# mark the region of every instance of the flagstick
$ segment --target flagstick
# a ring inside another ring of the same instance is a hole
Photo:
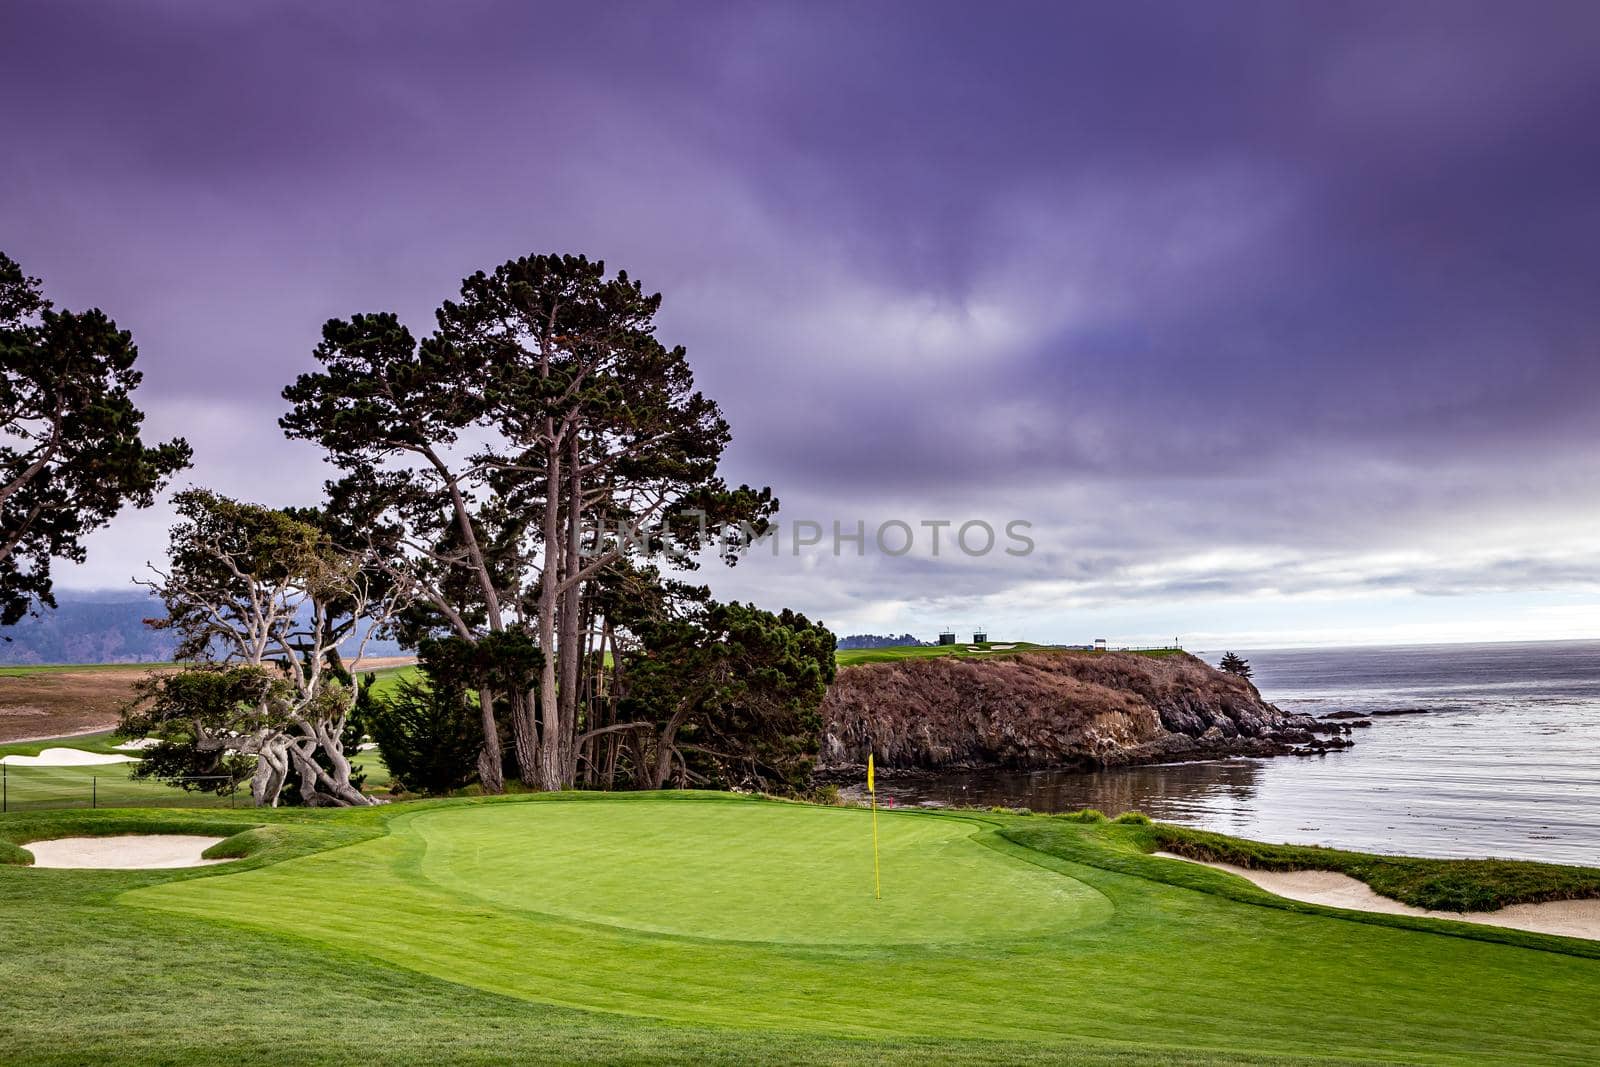
[[[881,886],[879,872],[878,837],[876,814],[875,794],[870,794],[872,799],[872,820],[873,830],[875,899],[881,899]]]
[[[878,828],[876,816],[875,786],[872,757],[869,753],[868,768],[868,785],[872,824],[874,859],[875,900],[881,900],[881,883],[880,878]]]

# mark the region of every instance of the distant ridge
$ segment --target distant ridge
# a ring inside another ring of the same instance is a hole
[[[164,614],[159,600],[142,590],[71,591],[57,591],[58,608],[41,610],[37,617],[26,617],[10,628],[0,628],[0,665],[134,663],[171,661],[177,641],[171,633],[153,630],[144,624],[144,619]],[[368,656],[390,656],[402,653],[394,641],[371,641],[366,648]]]
[[[145,627],[143,619],[163,614],[159,600],[142,590],[77,592],[66,590],[57,592],[58,608],[40,610],[38,615],[26,617],[13,626],[0,629],[0,663],[15,665],[58,663],[122,663],[171,661],[176,643],[175,636]]]

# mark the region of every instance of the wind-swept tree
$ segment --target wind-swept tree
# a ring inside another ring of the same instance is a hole
[[[713,539],[708,531],[741,522],[762,530],[776,506],[770,491],[728,487],[715,472],[730,433],[716,405],[695,390],[683,348],[664,347],[653,334],[660,299],[623,273],[608,277],[603,263],[572,256],[530,256],[466,279],[459,299],[439,309],[435,334],[418,344],[392,314],[367,315],[327,323],[317,354],[324,370],[303,376],[284,393],[294,407],[282,421],[288,435],[318,441],[348,476],[329,487],[332,506],[358,512],[397,583],[409,588],[426,607],[418,631],[449,633],[470,644],[496,634],[522,635],[527,647],[501,646],[515,662],[537,663],[536,675],[478,684],[484,739],[479,773],[488,789],[499,788],[496,705],[505,705],[523,781],[548,789],[566,788],[577,780],[586,674],[597,617],[588,594],[594,582],[634,553],[672,546],[684,566]]]
[[[392,588],[362,557],[340,550],[321,529],[284,512],[193,489],[174,498],[181,521],[173,527],[169,567],[148,584],[161,598],[168,614],[158,624],[179,634],[178,658],[198,661],[198,668],[151,680],[124,719],[124,732],[142,729],[171,746],[190,746],[197,753],[227,753],[257,758],[251,791],[258,804],[275,805],[292,768],[298,777],[302,802],[313,805],[362,805],[370,802],[351,781],[352,768],[344,748],[346,728],[358,698],[358,683],[343,666],[339,647],[354,640],[356,656],[394,611]],[[244,693],[230,702],[223,694]]]
[[[130,335],[97,309],[81,313],[58,311],[42,296],[38,279],[27,277],[13,260],[0,253],[0,625],[14,624],[36,604],[52,606],[51,559],[84,560],[83,536],[109,522],[125,504],[146,508],[170,476],[190,463],[190,447],[181,438],[147,447],[139,437],[143,416],[130,397],[142,378],[134,367],[137,351]]]
[[[229,793],[242,781],[252,781],[252,798],[258,806],[275,805],[289,770],[287,754],[277,742],[287,729],[288,686],[282,679],[261,667],[202,663],[174,674],[150,674],[138,684],[135,699],[123,709],[118,732],[131,737],[153,737],[157,743],[143,751],[143,758],[133,766],[132,777],[167,782],[187,790]]]
[[[1252,676],[1252,669],[1248,661],[1229,650],[1220,661],[1219,666],[1222,671],[1248,679]]]

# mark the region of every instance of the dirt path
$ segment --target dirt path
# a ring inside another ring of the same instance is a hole
[[[129,665],[126,669],[66,670],[14,676],[0,676],[0,743],[76,736],[110,729],[116,725],[121,707],[134,696],[136,686],[150,671],[149,666]]]

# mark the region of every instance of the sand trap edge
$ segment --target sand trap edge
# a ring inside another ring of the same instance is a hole
[[[1150,855],[1206,866],[1246,879],[1270,894],[1298,901],[1335,908],[1464,922],[1588,940],[1600,940],[1600,899],[1568,900],[1510,905],[1494,912],[1451,912],[1425,909],[1409,905],[1377,893],[1365,883],[1344,873],[1323,870],[1273,871],[1256,870],[1219,862],[1198,860],[1165,851],[1156,851]]]
[[[45,767],[56,768],[105,766],[139,762],[137,757],[117,754],[95,753],[81,749],[61,747],[44,748],[37,756],[13,755],[0,758],[0,763],[16,767]]]
[[[20,846],[34,855],[34,868],[88,870],[149,870],[200,867],[232,862],[228,859],[204,859],[203,852],[228,838],[196,835],[161,834],[139,834],[96,837],[69,837],[34,841]]]

